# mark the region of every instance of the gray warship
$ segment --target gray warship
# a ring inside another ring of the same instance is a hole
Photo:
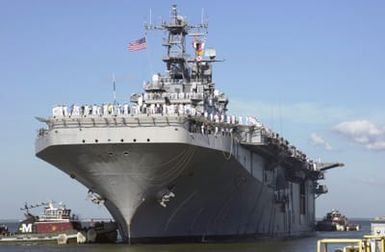
[[[144,242],[184,240],[203,241],[249,237],[253,238],[302,235],[312,232],[315,227],[315,201],[318,196],[327,192],[326,186],[318,183],[324,178],[325,170],[344,165],[339,163],[323,163],[312,161],[302,152],[281,136],[271,130],[254,117],[238,117],[227,113],[228,98],[216,88],[212,78],[213,63],[217,62],[215,48],[204,48],[208,27],[206,22],[191,26],[178,12],[176,6],[172,6],[170,20],[159,25],[145,25],[148,30],[160,29],[166,32],[167,36],[163,45],[166,49],[166,55],[163,59],[167,68],[165,74],[155,74],[150,81],[144,83],[144,91],[133,95],[125,104],[111,103],[92,105],[57,106],[52,109],[52,116],[37,119],[46,125],[38,131],[36,143],[36,156],[55,166],[88,188],[91,199],[98,204],[104,204],[118,224],[122,238],[127,242]],[[187,54],[186,41],[190,37],[193,41],[192,57]]]

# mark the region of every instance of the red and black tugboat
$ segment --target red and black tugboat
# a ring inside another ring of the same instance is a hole
[[[323,220],[317,222],[317,230],[320,231],[359,231],[360,227],[358,224],[349,223],[348,218],[344,215],[343,215],[337,210],[333,210],[327,213],[326,217],[323,218]]]
[[[93,242],[97,242],[101,237],[103,242],[106,237],[104,236],[108,233],[109,242],[115,242],[117,234],[115,223],[111,222],[109,229],[97,230],[90,228],[83,228],[79,219],[76,215],[72,214],[70,209],[66,208],[64,204],[59,204],[55,207],[54,202],[48,202],[30,206],[26,203],[24,207],[20,209],[25,211],[25,219],[19,223],[18,227],[15,233],[8,232],[8,229],[0,234],[0,242],[34,242],[38,243],[43,242],[52,242],[60,244],[66,244],[70,242],[78,243]],[[31,213],[30,210],[38,207],[44,207],[43,214],[39,216]],[[89,233],[92,234],[91,239],[88,239]]]
[[[44,203],[33,206],[29,206],[26,204],[24,208],[20,209],[26,211],[25,215],[26,219],[19,223],[18,233],[34,233],[38,234],[51,233],[62,233],[60,232],[68,233],[68,232],[72,233],[81,230],[81,224],[79,220],[75,214],[71,215],[71,210],[66,208],[64,204],[60,204],[55,208],[53,201],[48,203]],[[43,214],[39,216],[31,214],[29,210],[31,208],[39,207],[45,205]]]

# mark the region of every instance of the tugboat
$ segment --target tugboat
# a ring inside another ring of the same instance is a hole
[[[10,232],[7,226],[2,225],[0,229],[0,242],[33,242],[31,243],[51,242],[59,244],[92,242],[105,241],[107,236],[109,241],[110,242],[115,242],[117,235],[116,229],[111,228],[113,223],[109,224],[107,233],[105,228],[83,228],[79,219],[75,214],[71,214],[71,209],[66,208],[64,204],[60,203],[56,207],[52,201],[51,202],[34,205],[29,205],[26,203],[20,210],[24,211],[25,219],[20,222],[15,233]],[[39,216],[31,213],[30,209],[41,207],[44,206],[44,210],[43,214]],[[113,234],[114,229],[115,231],[115,237]]]
[[[326,216],[321,221],[317,222],[317,230],[320,231],[359,231],[361,227],[357,224],[349,223],[348,218],[340,213],[338,210],[333,210],[329,212],[328,212]]]

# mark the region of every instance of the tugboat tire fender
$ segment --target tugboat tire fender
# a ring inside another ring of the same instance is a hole
[[[59,245],[63,244],[67,244],[68,240],[67,235],[65,234],[59,234],[57,238],[57,242]]]
[[[87,242],[91,243],[95,242],[97,237],[97,233],[94,228],[92,228],[88,230],[86,235],[87,237]]]
[[[76,238],[78,244],[82,244],[86,242],[87,240],[86,236],[81,232],[78,232]]]

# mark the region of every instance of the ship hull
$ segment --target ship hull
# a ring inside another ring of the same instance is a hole
[[[155,127],[140,130],[152,140],[131,142],[99,143],[75,143],[85,136],[73,129],[61,130],[72,142],[61,143],[59,137],[52,132],[38,141],[38,157],[54,165],[103,197],[107,208],[118,223],[124,240],[132,242],[138,241],[143,242],[183,239],[203,241],[213,239],[241,237],[268,237],[300,235],[313,231],[314,223],[314,196],[311,192],[314,181],[306,181],[306,200],[305,211],[301,211],[299,183],[284,181],[283,186],[277,186],[277,174],[280,167],[272,169],[264,157],[247,149],[236,143],[228,136],[210,136],[197,133],[191,134],[182,127],[177,131],[171,126],[168,130],[168,142],[161,138],[163,134],[157,135]],[[135,135],[135,129],[123,129],[127,136]],[[99,136],[105,134],[104,129],[98,129]]]

